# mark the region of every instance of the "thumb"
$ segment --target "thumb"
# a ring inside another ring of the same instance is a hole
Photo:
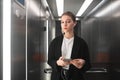
[[[61,57],[60,56],[59,60],[63,60],[65,58]]]

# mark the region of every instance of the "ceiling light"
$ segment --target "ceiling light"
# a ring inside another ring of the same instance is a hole
[[[116,1],[114,2],[113,2],[103,10],[98,12],[95,16],[96,17],[100,17],[108,14],[109,13],[114,12],[113,9],[115,10],[116,9],[120,6],[120,1]]]
[[[41,8],[38,7],[37,4],[34,1],[31,1],[30,6],[31,9],[37,16],[43,16],[42,10],[40,14],[40,10]],[[41,6],[40,7],[41,7]]]
[[[57,8],[58,12],[58,16],[61,16],[63,12],[64,4],[64,0],[56,0]]]
[[[92,2],[94,0],[85,0],[82,6],[79,10],[76,16],[81,16],[85,11]]]
[[[3,10],[2,8],[3,12],[3,80],[11,80],[11,0],[3,0]]]
[[[33,0],[29,1],[31,2],[28,1],[28,6],[34,15],[38,17],[44,17],[45,15],[45,13],[41,5],[40,5]]]

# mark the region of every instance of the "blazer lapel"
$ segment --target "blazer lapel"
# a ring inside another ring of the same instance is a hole
[[[60,53],[62,53],[61,49],[63,40],[63,35],[59,37],[61,38],[58,39],[58,52],[57,50],[58,54],[59,57],[63,55]]]
[[[72,51],[71,55],[71,59],[73,59],[77,57],[78,49],[78,45],[77,47],[78,43],[77,44],[78,40],[77,42],[77,36],[74,36],[74,41]]]

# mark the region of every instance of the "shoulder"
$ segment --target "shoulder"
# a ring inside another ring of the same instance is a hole
[[[55,37],[52,41],[52,42],[57,41],[63,38],[63,36],[62,35]]]
[[[85,42],[86,41],[82,38],[76,35],[75,34],[75,39],[81,41]]]
[[[75,39],[77,43],[83,44],[87,45],[86,41],[82,38],[76,35],[75,34]]]
[[[51,41],[51,44],[53,44],[62,40],[63,38],[63,36],[61,35],[56,37]]]
[[[63,38],[63,35],[58,36],[53,39],[54,40],[59,40]]]

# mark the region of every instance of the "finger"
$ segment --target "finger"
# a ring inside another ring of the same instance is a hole
[[[60,57],[59,60],[63,60],[63,57]]]
[[[85,60],[81,59],[79,62],[81,63],[85,63]]]

